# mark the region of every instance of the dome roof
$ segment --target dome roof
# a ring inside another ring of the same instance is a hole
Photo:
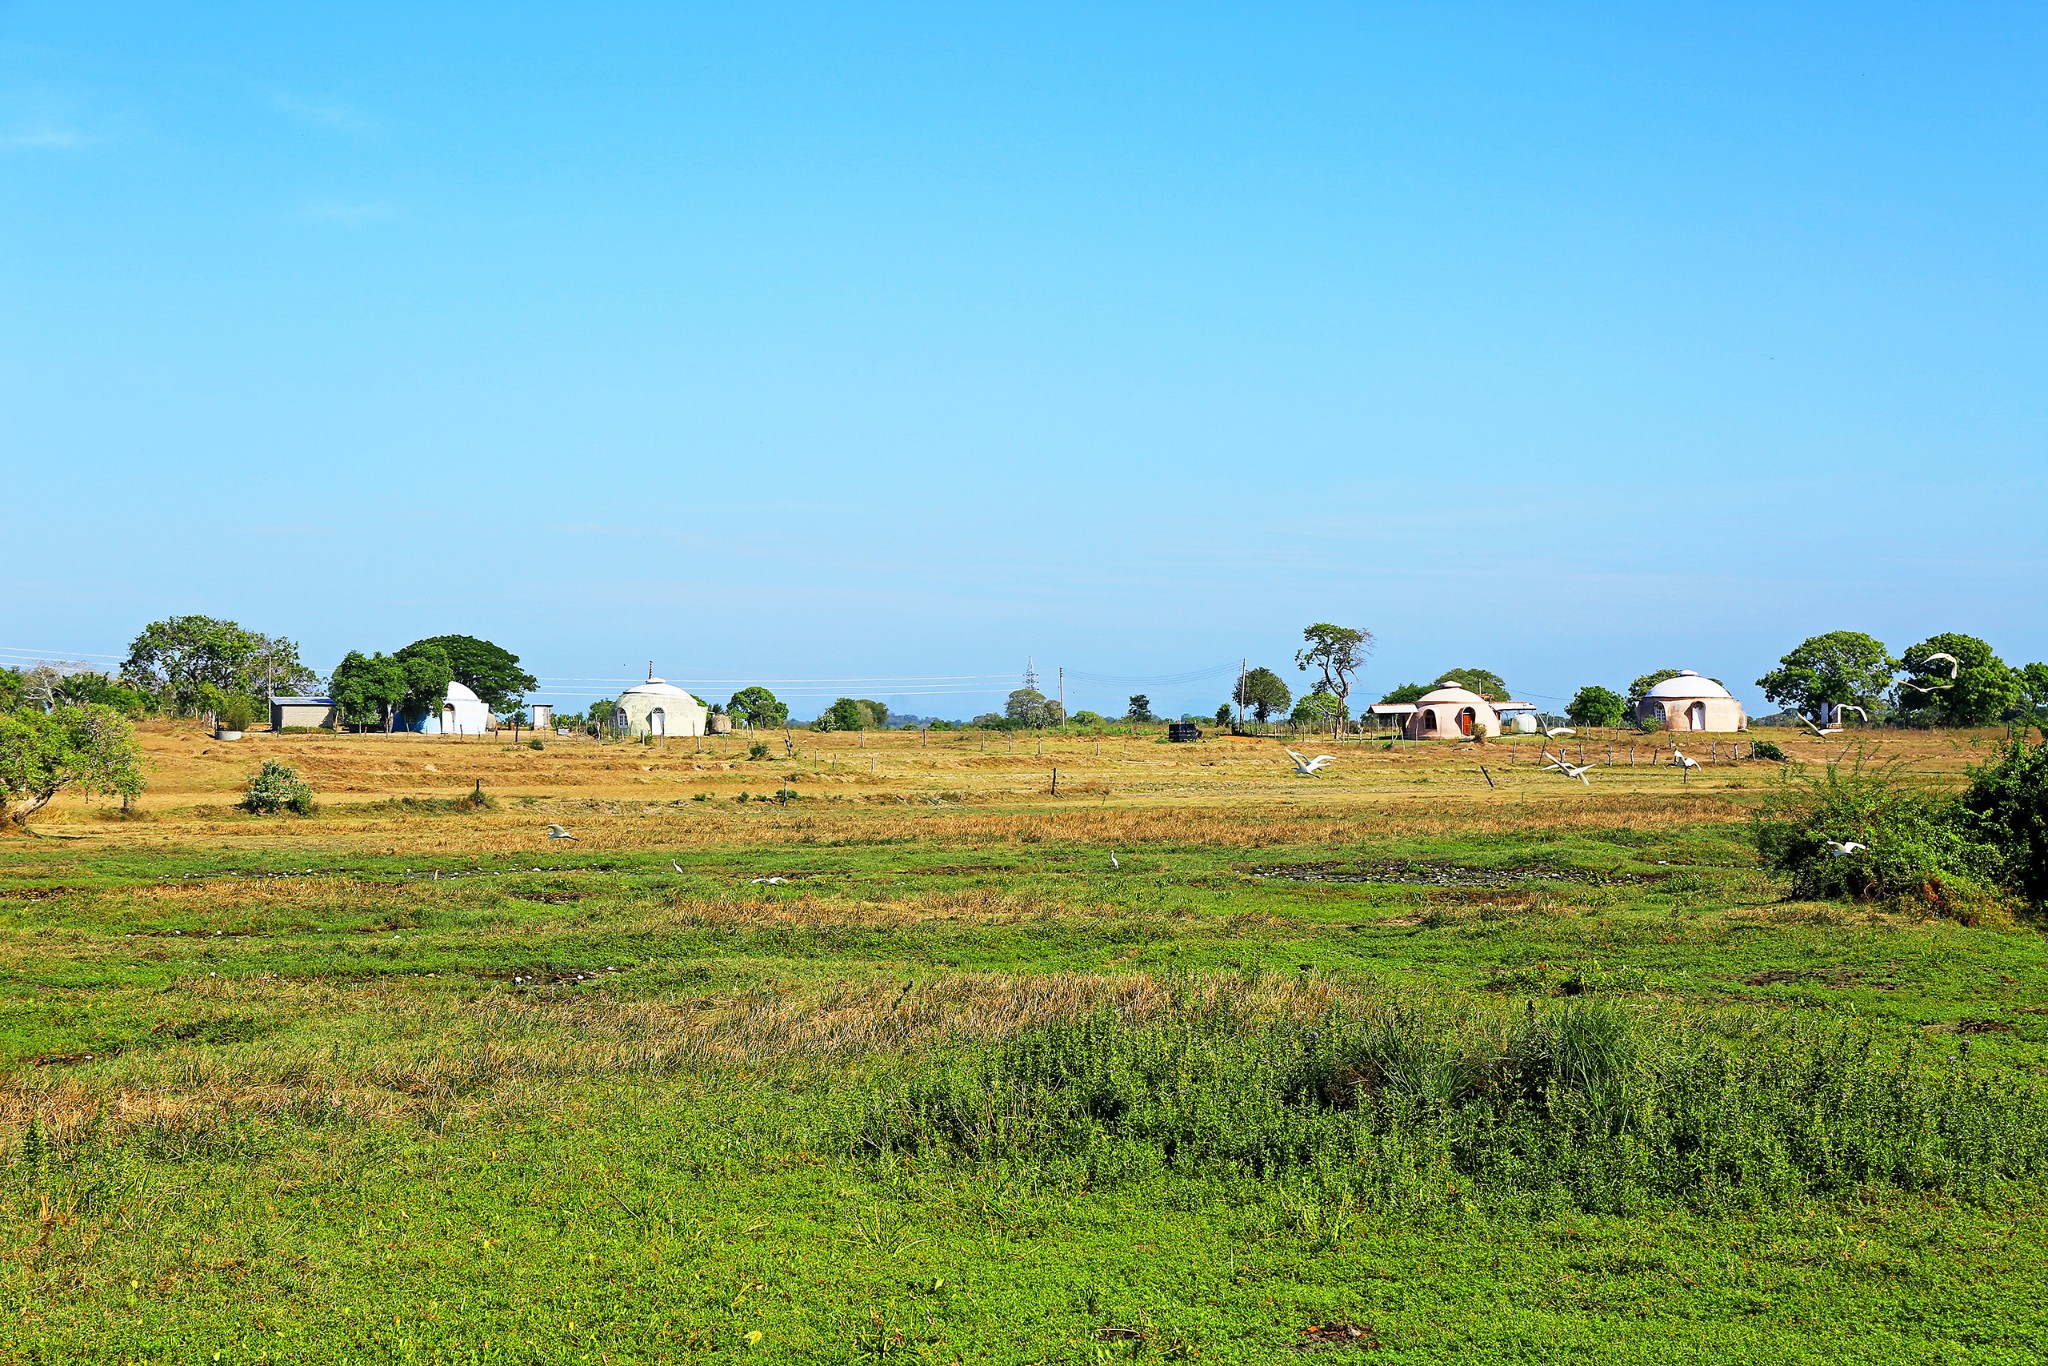
[[[1492,706],[1482,696],[1452,681],[1426,694],[1417,700],[1416,706],[1433,705],[1451,705],[1466,706],[1477,705]]]
[[[625,690],[620,696],[646,696],[694,700],[687,691],[660,678],[651,676],[648,680]]]
[[[1685,669],[1677,675],[1661,682],[1649,689],[1645,696],[1658,699],[1677,698],[1731,698],[1731,694],[1720,683]]]
[[[481,700],[471,689],[458,681],[451,681],[448,685],[445,698],[450,702],[462,701],[475,703]]]

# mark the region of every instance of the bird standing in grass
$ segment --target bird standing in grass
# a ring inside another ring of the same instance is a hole
[[[570,833],[563,827],[558,824],[550,823],[547,827],[548,838],[552,841],[563,840],[575,841],[579,838]]]
[[[1109,860],[1113,869],[1120,869],[1120,865],[1113,849],[1109,856]]]

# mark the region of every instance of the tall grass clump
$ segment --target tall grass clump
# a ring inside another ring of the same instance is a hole
[[[1994,887],[2001,859],[1958,815],[1954,798],[1928,794],[1909,786],[1895,766],[1866,767],[1860,762],[1848,768],[1833,763],[1818,772],[1788,771],[1755,815],[1751,834],[1764,865],[1791,875],[1791,896],[1807,900],[1845,899],[1917,903],[1970,922],[1998,902]],[[1863,846],[1845,853],[1839,846]]]
[[[1134,1023],[1109,1012],[1024,1033],[942,1063],[931,1059],[871,1091],[843,1137],[849,1148],[874,1160],[929,1159],[1051,1169],[1092,1184],[1168,1173],[1257,1183],[1359,1209],[1420,1210],[1469,1200],[1621,1212],[1664,1201],[1705,1208],[1744,1208],[1877,1186],[1982,1199],[2048,1174],[2048,1098],[2037,1088],[1976,1080],[1955,1059],[1922,1064],[1853,1030],[1754,1020],[1731,1031],[1583,999],[1541,1008],[1475,1004],[1422,1008],[1397,1001],[1300,1020],[1254,1019],[1228,1005]]]

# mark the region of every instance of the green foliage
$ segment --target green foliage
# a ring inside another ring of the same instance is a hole
[[[255,814],[276,814],[287,810],[302,815],[310,815],[315,809],[312,789],[293,768],[273,759],[265,761],[260,770],[248,779],[242,804],[245,809]]]
[[[767,760],[770,756],[770,748],[766,743],[757,741],[749,746],[748,759],[752,761]]]
[[[143,791],[142,761],[129,720],[107,707],[91,704],[78,707],[60,707],[47,714],[32,709],[0,714],[0,826],[24,826],[62,789],[73,786],[89,793],[119,796],[126,802]]]
[[[1846,704],[1869,707],[1878,702],[1890,687],[1895,663],[1885,646],[1870,635],[1849,631],[1837,631],[1810,638],[1781,659],[1781,667],[1756,681],[1769,699],[1805,714],[1817,713],[1820,708]]]
[[[2022,676],[2003,663],[1984,640],[1959,633],[1939,633],[1907,649],[1898,664],[1910,676],[1898,685],[1896,699],[1907,720],[1924,720],[1934,725],[1960,727],[1984,726],[2025,711],[2028,692]],[[1930,661],[1928,656],[1943,652],[1959,662],[1953,681],[1950,677],[1951,666],[1946,661]]]
[[[869,728],[872,714],[856,699],[841,696],[823,710],[811,726],[813,730],[826,732],[841,731],[857,731]]]
[[[544,741],[537,736],[530,739],[526,742],[528,748],[533,751],[538,752],[544,751],[545,747]]]
[[[1627,695],[1627,705],[1632,709],[1647,696],[1654,687],[1661,683],[1680,676],[1683,671],[1678,669],[1659,669],[1638,677],[1630,685]]]
[[[1232,707],[1228,701],[1219,705],[1213,717],[1214,724],[1220,729],[1229,727],[1232,723],[1233,716]]]
[[[1789,771],[1755,815],[1752,832],[1755,845],[1766,866],[1791,875],[1791,895],[1802,900],[1846,899],[1917,902],[1970,921],[1988,904],[1986,885],[1996,870],[1996,857],[1955,819],[1953,801],[1921,793],[1891,767],[1867,768],[1860,763],[1847,769],[1833,763],[1817,774]],[[1829,840],[1866,846],[1845,856],[1829,846]]]
[[[1004,718],[1019,728],[1040,729],[1058,725],[1064,716],[1057,701],[1046,697],[1038,689],[1026,687],[1012,691],[1007,697]]]
[[[1490,670],[1476,669],[1451,670],[1440,676],[1432,687],[1443,687],[1454,683],[1476,693],[1490,701],[1510,701],[1511,695],[1502,677]]]
[[[1292,700],[1291,691],[1280,676],[1272,670],[1262,666],[1253,668],[1243,674],[1233,692],[1232,699],[1251,714],[1256,721],[1264,725],[1274,714],[1286,714]],[[1227,717],[1222,717],[1216,724],[1227,724]]]
[[[0,666],[0,712],[12,711],[27,704],[27,685],[24,671],[16,668]]]
[[[1374,645],[1374,639],[1370,631],[1320,622],[1305,628],[1303,634],[1305,645],[1295,656],[1298,669],[1304,672],[1316,671],[1319,676],[1318,690],[1348,701],[1352,675],[1364,666]]]
[[[64,676],[55,683],[53,691],[55,704],[72,706],[102,705],[132,718],[155,711],[155,699],[139,689],[123,684],[111,676],[94,672],[83,672]]]
[[[789,708],[764,687],[750,685],[734,693],[727,704],[727,711],[736,721],[751,727],[765,729],[781,728],[788,723]]]
[[[1289,719],[1295,726],[1316,727],[1333,724],[1337,720],[1348,719],[1348,708],[1343,700],[1331,694],[1318,690],[1304,695],[1296,702]]]
[[[2048,906],[2048,735],[2031,745],[2018,734],[2011,736],[1996,762],[1972,771],[1973,782],[1958,803],[1971,834],[1997,852],[1999,877],[2004,884],[2023,895],[2036,908]]]
[[[488,641],[462,635],[445,635],[421,639],[397,651],[395,657],[408,663],[423,658],[430,661],[426,672],[412,676],[417,689],[424,679],[429,685],[445,669],[450,679],[463,683],[495,712],[509,709],[520,697],[539,686],[536,679],[519,668],[519,657]],[[441,698],[435,697],[431,706],[438,708]],[[441,682],[441,693],[445,695],[446,681]]]
[[[1628,705],[1624,698],[1610,689],[1597,685],[1589,685],[1579,689],[1567,705],[1566,717],[1576,725],[1591,727],[1620,727],[1627,721],[1629,713]]]
[[[2048,721],[2048,663],[2037,662],[2031,663],[2016,671],[2022,692],[2022,704],[2029,716],[2036,721]]]
[[[1693,1019],[1664,1020],[1597,999],[1515,1008],[1389,1002],[1310,1020],[1264,1019],[1224,1004],[1136,1024],[1109,1012],[1028,1032],[880,1089],[842,1142],[855,1153],[1069,1172],[1089,1186],[1143,1182],[1167,1173],[1303,1190],[1344,1209],[1427,1210],[1466,1190],[1481,1200],[1627,1214],[1657,1202],[1731,1211],[1881,1187],[1993,1201],[2048,1172],[2048,1104],[2038,1087],[1994,1088],[1951,1068],[1923,1068],[1880,1049],[1868,1033],[1823,1027],[1756,1028],[1717,1038]]]
[[[1750,745],[1752,758],[1779,762],[1788,762],[1788,756],[1785,750],[1775,742],[1768,740],[1755,740]]]
[[[261,696],[296,693],[318,684],[317,677],[301,663],[294,642],[249,631],[232,622],[189,614],[149,624],[132,642],[121,675],[132,686],[163,699],[167,707],[183,715],[205,710],[200,697],[201,685],[209,685],[222,693]]]
[[[413,688],[413,680],[405,662],[380,653],[367,657],[352,650],[334,669],[329,690],[342,720],[353,725],[389,725],[400,712]]]
[[[1108,719],[1095,711],[1085,709],[1073,714],[1071,721],[1078,726],[1097,727],[1109,724]],[[934,723],[933,728],[938,729],[942,723]]]
[[[236,694],[227,696],[215,710],[217,725],[224,731],[247,731],[252,727],[258,714],[258,705],[255,699]]]
[[[1412,704],[1417,702],[1432,689],[1431,685],[1420,683],[1407,683],[1399,686],[1391,690],[1380,699],[1383,704]]]
[[[1129,696],[1124,720],[1136,723],[1147,723],[1159,719],[1153,714],[1149,697],[1143,693]]]

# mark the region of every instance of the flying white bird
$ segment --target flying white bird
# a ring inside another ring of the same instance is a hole
[[[1575,778],[1587,786],[1591,785],[1585,775],[1594,768],[1596,764],[1573,765],[1561,758],[1559,762],[1551,767],[1569,780]]]
[[[1287,748],[1284,752],[1295,762],[1297,775],[1302,776],[1315,776],[1320,768],[1326,764],[1335,761],[1336,756],[1318,755],[1311,759]]]
[[[1867,711],[1860,706],[1849,704],[1841,704],[1836,707],[1836,720],[1841,720],[1840,713],[1847,711],[1855,711],[1867,725],[1869,719]]]
[[[1691,770],[1700,767],[1698,762],[1675,748],[1673,752],[1674,760],[1682,770]]]
[[[1556,727],[1547,729],[1543,733],[1549,738],[1573,735],[1577,732],[1571,727]]]
[[[1924,657],[1922,664],[1923,671],[1936,661],[1945,661],[1951,666],[1947,682],[1935,684],[1906,683],[1902,686],[1907,689],[1924,693],[1952,688],[1959,674],[1961,664],[1957,658],[1944,652],[1937,652]]]
[[[1824,842],[1835,858],[1842,858],[1867,849],[1867,845],[1853,841],[1847,841],[1825,840]]]
[[[1798,714],[1798,720],[1818,737],[1824,737],[1842,732],[1842,728],[1838,726],[1821,727],[1803,714]]]
[[[750,885],[783,885],[787,883],[787,879],[780,876],[768,876],[755,878],[750,880]]]
[[[578,837],[574,836],[558,824],[550,823],[547,827],[548,837],[551,841],[560,840],[576,841]]]

